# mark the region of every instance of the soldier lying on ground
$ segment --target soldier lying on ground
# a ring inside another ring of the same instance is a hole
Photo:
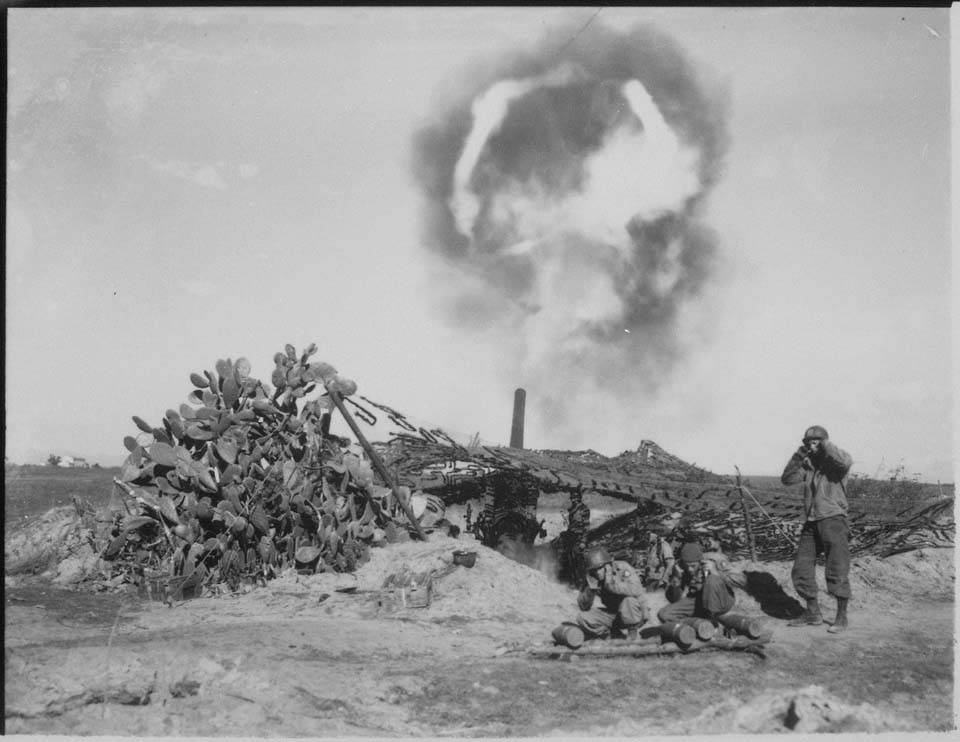
[[[669,603],[658,612],[658,618],[664,623],[690,617],[697,617],[713,619],[734,609],[735,601],[734,587],[745,588],[746,576],[741,572],[732,569],[723,554],[718,551],[704,553],[699,543],[691,541],[682,546],[679,558],[670,573],[665,593]]]
[[[615,630],[629,638],[636,638],[639,629],[648,619],[648,609],[644,596],[644,588],[639,575],[633,567],[625,561],[614,560],[604,547],[594,547],[586,553],[586,583],[578,597],[579,614],[576,621],[586,637],[609,637]]]

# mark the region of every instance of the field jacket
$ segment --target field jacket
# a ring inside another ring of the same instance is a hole
[[[599,596],[602,603],[609,608],[615,608],[624,597],[635,597],[643,595],[645,591],[641,578],[634,568],[627,561],[616,560],[606,565],[603,582],[598,580],[592,575],[588,573],[587,578],[587,587]]]
[[[741,571],[734,569],[721,552],[708,552],[703,555],[700,564],[688,570],[678,561],[671,569],[668,576],[668,601],[673,602],[681,596],[694,596],[699,593],[703,585],[703,579],[706,574],[715,574],[720,576],[728,588],[745,588],[747,584],[746,574]]]
[[[795,452],[787,464],[780,479],[784,485],[802,484],[802,493],[804,500],[805,521],[817,521],[828,517],[847,514],[848,508],[845,485],[848,473],[853,463],[852,457],[829,440],[823,440],[822,445],[822,452],[814,463],[809,456],[802,455],[800,451]]]
[[[661,538],[654,542],[649,548],[646,558],[646,563],[645,572],[647,579],[656,579],[659,581],[665,581],[675,562],[673,550],[668,541]]]

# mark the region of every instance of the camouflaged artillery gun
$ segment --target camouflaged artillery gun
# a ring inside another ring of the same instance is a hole
[[[545,537],[546,533],[543,527],[544,520],[537,521],[537,501],[541,490],[536,479],[519,471],[501,470],[485,475],[483,486],[483,507],[475,522],[471,517],[468,509],[467,530],[486,546],[496,548],[507,540],[532,545],[538,536]]]

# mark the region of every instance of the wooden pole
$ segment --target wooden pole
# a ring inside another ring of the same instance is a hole
[[[123,495],[128,495],[135,498],[135,495],[130,490],[127,485],[115,477],[114,476],[113,481],[115,485],[121,493],[121,503],[129,516],[133,514],[133,513]]]
[[[138,503],[144,505],[154,511],[166,537],[171,546],[175,546],[171,533],[164,520],[163,515],[159,507],[156,507],[148,503],[140,497],[136,495],[132,487],[115,477],[112,481],[130,496],[135,498]],[[130,512],[128,507],[128,513]]]
[[[741,495],[744,491],[750,498],[760,511],[777,530],[794,548],[796,544],[791,536],[771,517],[752,493],[749,488],[741,487]]]
[[[741,477],[741,473],[738,467],[735,466],[737,474],[737,487],[739,494],[741,506],[743,510],[747,537],[752,562],[757,562],[756,550],[749,509],[745,498],[743,492]]]
[[[414,515],[409,505],[400,496],[397,486],[382,460],[366,438],[344,405],[342,397],[338,391],[328,390],[331,399],[355,435],[369,457],[373,466],[393,493],[408,519],[413,524],[416,531],[422,540],[426,541],[427,537],[418,520]]]

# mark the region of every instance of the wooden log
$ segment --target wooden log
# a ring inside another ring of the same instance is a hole
[[[675,644],[664,644],[656,642],[623,642],[605,641],[587,644],[576,650],[560,646],[538,646],[526,650],[530,656],[538,658],[606,657],[629,656],[658,656],[676,654],[685,654],[701,651],[745,651],[763,655],[763,648],[769,641],[769,637],[757,639],[741,636],[730,639],[718,637],[706,642],[697,641],[685,648]]]
[[[740,503],[743,511],[744,520],[747,538],[751,559],[753,562],[757,562],[756,546],[753,533],[749,509],[744,496],[740,471],[738,467],[735,467],[737,474],[737,488],[739,492]]]

